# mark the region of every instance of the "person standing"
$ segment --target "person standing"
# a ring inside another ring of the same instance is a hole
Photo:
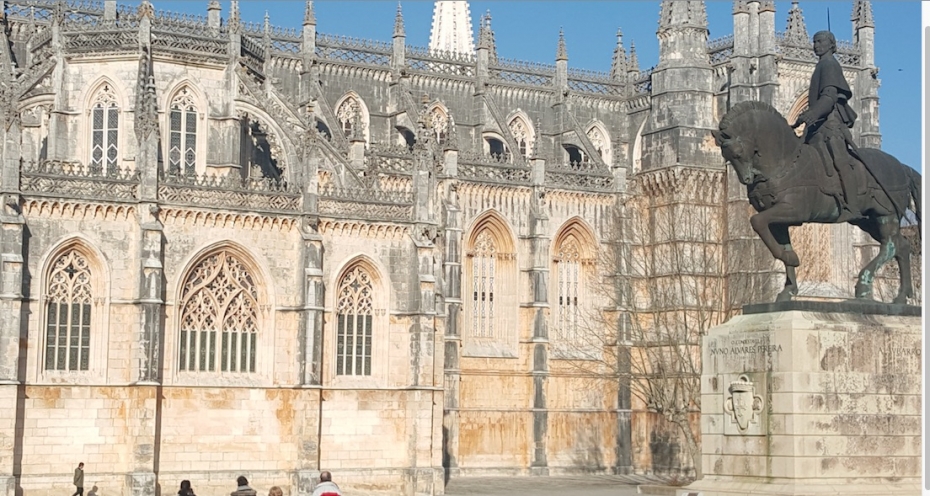
[[[237,479],[237,490],[231,493],[231,496],[256,496],[257,492],[248,485],[248,479],[244,476],[239,476]]]
[[[342,494],[339,488],[332,480],[331,472],[323,471],[320,475],[320,482],[314,489],[311,496],[341,496]]]
[[[83,462],[80,462],[74,472],[73,483],[76,487],[76,492],[71,496],[83,496],[84,479]]]

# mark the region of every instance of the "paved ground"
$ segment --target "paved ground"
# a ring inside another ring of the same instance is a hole
[[[521,495],[536,496],[568,496],[573,495],[598,496],[630,496],[637,495],[637,485],[655,483],[646,478],[634,476],[568,476],[564,477],[532,477],[458,478],[450,480],[446,487],[446,496],[517,496]]]

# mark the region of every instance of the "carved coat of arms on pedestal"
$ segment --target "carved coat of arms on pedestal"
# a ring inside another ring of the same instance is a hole
[[[759,425],[764,403],[763,398],[755,393],[755,385],[745,373],[736,380],[730,383],[728,390],[729,395],[726,399],[724,409],[729,418],[727,425],[726,434],[755,435],[764,434]],[[732,428],[734,423],[738,429],[735,433]]]

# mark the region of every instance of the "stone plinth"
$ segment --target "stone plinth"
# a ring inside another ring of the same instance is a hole
[[[702,345],[702,461],[704,478],[678,493],[708,496],[856,494],[863,495],[919,494],[921,469],[921,319],[910,310],[894,309],[891,315],[856,312],[856,305],[819,303],[815,312],[796,307],[759,309],[760,313],[739,316],[709,332]]]

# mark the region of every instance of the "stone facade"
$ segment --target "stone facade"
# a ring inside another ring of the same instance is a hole
[[[319,469],[333,470],[345,486],[407,494],[441,494],[444,476],[498,473],[647,472],[681,468],[679,458],[657,465],[653,455],[676,441],[649,442],[661,420],[632,401],[624,374],[594,388],[569,365],[585,317],[606,306],[593,287],[629,275],[602,269],[598,254],[622,239],[623,223],[657,209],[703,205],[726,227],[712,242],[728,250],[760,250],[748,226],[745,193],[727,171],[709,133],[729,104],[746,99],[768,100],[792,119],[803,109],[806,87],[814,62],[798,11],[785,34],[775,31],[772,2],[736,1],[733,36],[709,42],[702,2],[662,2],[660,9],[660,62],[646,71],[618,37],[612,69],[604,74],[569,68],[566,39],[557,41],[555,65],[499,59],[489,17],[483,17],[474,53],[409,47],[400,10],[389,43],[318,34],[311,1],[300,32],[241,21],[236,0],[224,18],[218,1],[209,1],[206,18],[159,12],[147,1],[137,9],[106,2],[5,1],[0,49],[0,109],[3,113],[0,232],[0,398],[0,473],[4,494],[50,494],[70,490],[70,472],[79,460],[87,463],[88,482],[125,495],[171,494],[180,479],[191,479],[200,492],[225,492],[243,472],[260,488],[281,484],[288,494],[308,494]],[[864,145],[879,143],[872,23],[857,13],[855,43],[841,43],[839,58],[853,87],[861,125],[854,132]],[[849,265],[832,257],[846,230],[810,239],[826,246],[817,261],[837,268],[809,276],[838,288],[850,286]],[[751,276],[766,295],[779,285],[777,267],[769,264],[710,268],[722,281]]]

